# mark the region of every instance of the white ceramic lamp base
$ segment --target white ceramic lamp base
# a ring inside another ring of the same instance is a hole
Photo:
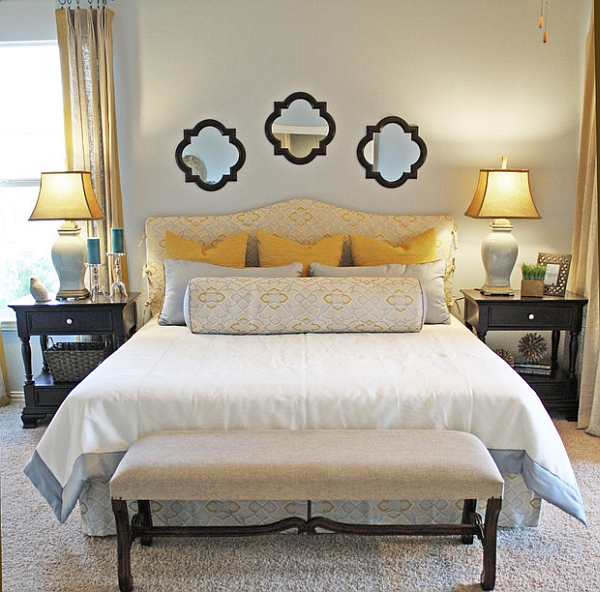
[[[80,235],[81,229],[76,224],[66,222],[58,231],[59,237],[52,247],[51,255],[52,261],[60,281],[59,289],[56,295],[56,300],[77,299],[84,299],[89,298],[90,294],[84,283],[87,255],[86,243]]]
[[[490,225],[492,231],[483,241],[481,250],[483,262],[486,273],[485,283],[480,290],[485,295],[515,295],[510,283],[510,278],[516,262],[518,253],[518,244],[512,233],[512,226],[507,219],[496,219]]]

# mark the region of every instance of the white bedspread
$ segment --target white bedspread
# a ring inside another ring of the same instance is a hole
[[[504,474],[522,474],[529,489],[581,520],[586,521],[576,480],[560,437],[536,394],[510,367],[454,318],[451,325],[426,325],[420,334],[313,334],[257,336],[194,335],[185,327],[160,326],[152,320],[94,371],[71,392],[54,417],[24,471],[52,506],[58,519],[64,522],[74,507],[84,481],[91,478],[110,477],[123,453],[140,435],[154,430],[187,429],[437,428],[472,432],[484,442]]]

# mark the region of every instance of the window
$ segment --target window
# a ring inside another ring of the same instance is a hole
[[[0,43],[0,141],[0,317],[11,311],[5,304],[29,293],[29,277],[36,276],[45,284],[51,294],[58,289],[58,280],[51,261],[50,249],[57,236],[58,222],[28,222],[38,195],[41,171],[65,171],[65,154],[61,82],[58,46],[56,42],[33,43]]]

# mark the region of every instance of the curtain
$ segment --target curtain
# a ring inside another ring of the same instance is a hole
[[[593,11],[586,45],[585,68],[585,80],[579,167],[576,196],[573,247],[573,257],[571,275],[571,290],[584,295],[588,298],[586,327],[584,335],[580,377],[580,400],[578,425],[592,434],[600,436],[600,366],[599,362],[600,340],[599,260],[598,243],[598,203],[596,118],[595,49],[594,17]]]
[[[0,333],[0,407],[6,405],[11,402],[8,394],[10,391],[7,376],[7,370],[5,358],[1,330]]]
[[[112,29],[113,12],[103,7],[91,8],[71,8],[56,9],[56,19],[63,87],[65,131],[68,170],[90,170],[96,195],[105,215],[106,219],[88,223],[88,234],[100,237],[101,252],[111,251],[109,228],[124,226],[118,154],[113,68]],[[111,260],[102,275],[102,283],[107,289],[115,279]],[[128,284],[126,258],[121,259],[121,280]]]

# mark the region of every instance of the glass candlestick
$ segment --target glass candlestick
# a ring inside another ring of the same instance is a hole
[[[99,268],[104,266],[104,264],[98,263],[86,263],[85,266],[90,269],[90,298],[92,301],[101,295],[100,294],[106,298],[106,293],[104,287],[100,284],[99,279]]]
[[[121,297],[125,298],[128,296],[125,285],[121,279],[121,268],[120,259],[126,254],[123,252],[108,252],[106,256],[114,258],[115,280],[111,286],[110,299],[114,299],[117,297],[121,298]]]

